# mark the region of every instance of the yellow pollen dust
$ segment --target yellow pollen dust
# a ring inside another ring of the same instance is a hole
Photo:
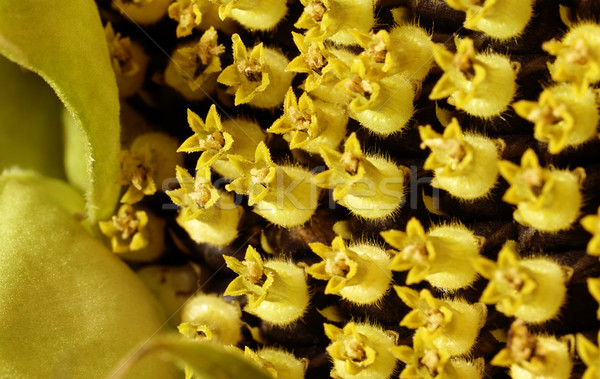
[[[311,1],[305,8],[305,12],[310,15],[314,22],[320,22],[322,19],[327,9],[321,1]]]
[[[138,164],[132,176],[131,181],[131,182],[136,189],[141,190],[142,190],[144,183],[147,179],[148,172],[149,170],[142,164]]]
[[[402,251],[402,256],[405,260],[414,262],[419,263],[423,263],[427,261],[428,257],[428,253],[425,244],[421,243],[416,243],[405,247]]]
[[[207,66],[213,57],[217,57],[225,52],[225,46],[217,44],[217,32],[213,30],[209,30],[202,36],[199,42],[197,49],[197,56],[203,66]]]
[[[347,343],[346,342],[345,349],[345,354],[348,358],[354,362],[359,362],[363,361],[366,357],[366,353],[364,349],[363,343],[355,338],[354,338]]]
[[[451,159],[457,163],[460,163],[465,156],[466,152],[461,142],[454,138],[451,139],[433,138],[427,140],[423,142],[421,146],[426,146],[434,150],[445,152],[448,156]]]
[[[134,212],[128,212],[122,215],[112,217],[112,221],[116,229],[120,231],[122,240],[129,240],[137,231],[140,221],[136,217]]]
[[[561,104],[554,109],[548,105],[546,105],[542,108],[538,108],[530,112],[526,119],[532,122],[541,122],[546,125],[551,125],[559,123],[562,119],[561,113],[566,112],[567,108],[565,104]]]
[[[333,260],[327,260],[325,270],[328,274],[336,276],[345,277],[350,270],[348,263],[349,258],[342,252],[338,252]]]
[[[578,64],[583,65],[587,63],[589,58],[589,52],[587,44],[583,38],[578,38],[573,45],[572,49],[567,53],[566,58],[567,62],[573,64]]]
[[[305,58],[306,62],[310,69],[320,74],[322,67],[326,65],[326,60],[323,56],[317,43],[312,43],[309,47]]]
[[[263,275],[262,269],[258,263],[253,261],[247,261],[245,262],[246,268],[245,279],[251,282],[251,283],[255,284],[260,281]]]
[[[388,51],[384,41],[380,38],[376,43],[370,44],[367,50],[367,54],[372,57],[375,62],[380,63],[384,63]]]
[[[204,140],[199,141],[200,148],[208,150],[218,150],[222,149],[225,144],[225,140],[222,132],[217,130],[210,135]]]
[[[345,89],[349,92],[353,92],[361,95],[368,99],[373,92],[373,87],[368,81],[363,79],[359,76],[355,75],[352,79],[344,83]]]
[[[345,171],[352,175],[354,175],[357,173],[360,160],[358,157],[351,152],[344,152],[341,157],[340,161]]]
[[[295,126],[298,131],[308,131],[310,127],[311,123],[311,115],[298,109],[294,107],[290,107],[288,117],[289,115],[290,120]]]
[[[266,167],[262,168],[254,168],[250,170],[251,178],[253,184],[260,184],[267,185],[266,181],[267,177],[268,176],[270,171],[269,167]]]
[[[535,168],[529,168],[524,170],[521,175],[521,179],[534,193],[537,197],[541,193],[544,183],[543,173],[541,169]]]
[[[437,376],[439,363],[440,363],[440,359],[438,354],[436,350],[432,349],[425,349],[423,356],[420,361],[421,364],[426,367],[432,376],[433,377]]]
[[[190,29],[194,27],[195,25],[195,19],[196,17],[194,13],[194,7],[193,3],[189,3],[191,4],[183,10],[180,14],[179,19],[179,23],[182,29]]]
[[[475,76],[475,72],[473,66],[473,59],[475,55],[474,48],[472,44],[467,44],[468,49],[464,52],[458,52],[454,55],[453,64],[461,73],[463,73],[468,80],[472,80]]]
[[[535,355],[536,351],[537,339],[534,335],[530,334],[525,324],[522,320],[517,320],[512,325],[509,331],[507,344],[507,348],[509,349],[512,356],[517,362],[521,362],[528,361]]]
[[[204,183],[195,183],[195,189],[194,193],[190,194],[190,198],[194,201],[199,208],[204,208],[211,198],[211,192],[209,186]]]
[[[444,324],[444,315],[440,310],[433,308],[434,309],[430,309],[426,312],[427,314],[427,325],[426,327],[429,332],[433,332],[435,331]]]
[[[520,291],[524,285],[524,281],[520,272],[515,268],[509,268],[511,269],[500,271],[495,272],[495,280],[504,283],[512,290],[516,291]]]
[[[253,82],[257,82],[261,80],[263,67],[260,63],[254,60],[246,60],[239,62],[237,67],[239,72],[246,77],[248,81]]]

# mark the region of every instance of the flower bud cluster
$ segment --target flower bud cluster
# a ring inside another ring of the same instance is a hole
[[[557,323],[567,309],[574,269],[551,255],[553,246],[530,247],[528,234],[558,239],[581,227],[592,234],[586,252],[600,257],[600,213],[589,216],[588,196],[596,210],[597,194],[584,193],[589,161],[573,167],[561,163],[579,151],[588,152],[598,135],[598,86],[600,75],[600,25],[590,21],[569,22],[564,6],[560,11],[569,29],[563,36],[538,44],[545,85],[527,86],[530,71],[514,46],[528,39],[541,12],[533,0],[452,0],[422,2],[449,12],[464,12],[464,29],[444,43],[437,26],[423,28],[415,4],[394,8],[369,0],[115,0],[113,6],[139,24],[150,25],[163,18],[170,23],[173,50],[167,63],[152,62],[139,44],[107,24],[105,32],[122,99],[150,107],[171,96],[187,107],[186,133],[172,126],[180,141],[159,133],[145,133],[121,152],[122,170],[119,180],[125,191],[117,215],[99,225],[115,252],[132,261],[153,261],[165,251],[165,220],[152,214],[150,198],[164,191],[179,210],[169,228],[174,243],[195,260],[207,263],[213,251],[228,269],[227,285],[221,296],[198,293],[184,306],[179,332],[188,338],[244,348],[246,357],[274,377],[302,378],[310,367],[307,356],[277,348],[268,339],[280,332],[308,326],[316,342],[330,357],[330,376],[344,378],[482,378],[490,366],[502,367],[514,378],[568,378],[575,364],[568,339],[575,341],[588,378],[597,375],[599,349],[584,336],[556,336],[538,331]],[[600,301],[600,278],[587,278],[590,296]],[[148,70],[154,71],[151,84],[164,90],[163,98],[149,95]],[[482,227],[498,208],[499,231]],[[164,185],[174,175],[177,186]],[[235,254],[245,250],[244,260]],[[186,377],[195,375],[188,366]]]

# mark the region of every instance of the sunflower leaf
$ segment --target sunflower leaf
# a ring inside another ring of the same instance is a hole
[[[62,165],[62,134],[60,128],[60,111],[62,104],[48,85],[38,76],[22,69],[17,65],[0,56],[0,101],[1,105],[0,110],[0,171],[13,166],[18,166],[24,169],[32,169],[49,176],[64,179],[65,175]]]
[[[149,339],[163,327],[164,315],[155,299],[133,272],[98,240],[91,236],[79,222],[85,203],[82,195],[66,182],[27,171],[6,170],[0,177],[0,342],[0,378],[94,378],[107,377],[121,359],[133,349]],[[172,365],[156,360],[143,362],[135,367],[134,377],[174,378]]]
[[[85,142],[84,157],[86,172],[67,173],[67,178],[76,183],[86,182],[86,214],[93,225],[97,220],[110,217],[118,199],[119,186],[115,184],[119,168],[117,156],[120,146],[119,106],[116,80],[111,66],[103,30],[96,5],[93,0],[66,0],[48,1],[26,0],[1,0],[0,5],[0,53],[22,66],[38,74],[49,83],[74,118]],[[79,174],[85,175],[85,179],[71,177]],[[35,104],[31,104],[31,110],[35,112]],[[54,129],[57,134],[61,131]]]
[[[164,358],[186,366],[186,369],[193,372],[197,378],[206,379],[215,378],[230,379],[246,377],[256,379],[268,379],[272,377],[252,361],[248,360],[241,351],[234,348],[228,349],[213,343],[186,339],[180,336],[163,336],[155,339],[141,348],[124,364],[113,374],[112,379],[123,378],[138,361],[147,355],[153,353],[158,353]]]

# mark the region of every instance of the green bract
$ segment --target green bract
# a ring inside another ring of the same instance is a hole
[[[160,353],[166,358],[178,363],[187,365],[196,378],[203,379],[221,378],[225,379],[236,378],[270,379],[269,375],[250,359],[245,359],[243,353],[237,348],[227,348],[208,342],[192,341],[180,338],[164,337],[154,341],[138,351],[126,365],[116,372],[113,378],[121,378],[138,360],[151,353]],[[155,378],[162,378],[156,374]]]
[[[61,104],[54,93],[43,80],[32,73],[23,70],[13,63],[0,56],[0,102],[2,106],[0,110],[0,168],[7,167],[17,164],[26,169],[32,169],[56,178],[64,178],[61,147],[62,133],[60,133],[60,112]],[[31,110],[31,105],[35,103],[35,111]]]
[[[163,319],[157,303],[135,275],[98,240],[92,237],[77,220],[84,208],[83,198],[69,184],[33,173],[13,170],[0,176],[0,339],[0,378],[60,377],[81,378],[107,377],[130,351],[151,337],[161,326]],[[156,377],[167,378],[173,376],[169,367],[159,361],[146,361],[132,374],[147,377],[156,373]]]
[[[70,149],[66,152],[67,160],[81,159],[87,162],[84,172],[67,170],[67,176],[72,183],[86,192],[87,212],[91,223],[110,216],[117,201],[119,188],[115,183],[119,169],[117,154],[120,148],[119,137],[119,106],[116,81],[109,59],[107,46],[96,5],[93,0],[65,0],[46,2],[31,0],[3,0],[0,4],[0,53],[24,67],[41,75],[56,92],[76,121],[77,128],[82,134],[81,142],[85,144],[84,156],[69,157]],[[32,141],[24,141],[23,145],[13,147],[18,150],[26,146],[37,148],[31,145]],[[41,146],[51,141],[40,141]],[[50,129],[59,135],[59,129]],[[11,152],[1,151],[3,155]]]

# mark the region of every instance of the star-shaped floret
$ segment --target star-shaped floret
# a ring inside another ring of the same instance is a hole
[[[587,368],[584,374],[583,373],[582,379],[596,379],[600,378],[600,351],[597,346],[592,343],[581,334],[577,334],[576,341],[577,352],[582,361],[586,364]],[[598,336],[598,340],[600,343],[600,333]]]
[[[205,122],[195,113],[188,109],[188,123],[194,134],[183,142],[183,144],[179,147],[178,152],[184,152],[189,153],[203,151],[197,163],[197,169],[208,167],[230,150],[233,144],[233,139],[232,135],[224,130],[214,103],[210,108]]]
[[[371,62],[376,63],[381,65],[381,71],[388,73],[399,64],[398,57],[393,53],[394,49],[398,49],[398,46],[392,46],[392,43],[389,32],[383,29],[379,30],[376,34],[372,31],[367,32],[355,29],[351,31],[351,32],[357,42],[364,50],[360,55],[368,58]]]
[[[328,76],[333,74],[333,69],[329,62],[337,60],[328,50],[325,46],[322,41],[312,42],[307,41],[303,34],[292,32],[293,40],[301,54],[293,59],[286,68],[287,71],[302,73],[307,73],[308,75],[304,83],[305,89],[308,92],[312,91],[321,85]]]
[[[118,75],[127,76],[131,77],[140,71],[140,67],[132,55],[131,50],[131,39],[128,37],[122,37],[120,33],[115,33],[111,23],[107,23],[105,30],[105,34],[114,71]]]
[[[388,253],[383,249],[373,246],[361,244],[347,247],[342,237],[337,236],[329,246],[318,243],[308,244],[313,252],[323,260],[306,268],[306,272],[317,279],[328,281],[324,293],[338,295],[348,301],[358,304],[373,304],[379,301],[388,291],[392,275],[389,266],[390,259]]]
[[[454,54],[442,47],[434,48],[434,57],[437,63],[445,72],[438,81],[430,93],[429,98],[433,100],[442,99],[454,94],[457,108],[461,108],[469,101],[475,97],[477,87],[486,79],[486,69],[479,61],[476,56],[472,40],[468,38],[454,40],[457,45],[457,52]]]
[[[433,63],[431,37],[425,30],[415,25],[404,24],[393,27],[389,30],[382,29],[378,31],[353,29],[349,30],[355,41],[364,49],[357,57],[364,60],[370,68],[379,71],[379,75],[387,77],[401,73],[410,80],[416,82],[421,82],[429,71],[430,67]]]
[[[406,232],[395,230],[380,232],[385,241],[398,251],[391,262],[390,268],[395,271],[409,271],[406,281],[407,284],[417,283],[425,279],[431,272],[431,268],[436,258],[436,253],[433,244],[428,238],[422,225],[416,218],[411,218],[407,224],[406,228]]]
[[[305,146],[319,136],[322,131],[322,127],[319,121],[317,110],[312,100],[305,91],[298,100],[291,86],[286,95],[284,102],[284,112],[283,116],[276,120],[273,125],[266,131],[277,134],[290,134],[291,138],[290,143],[290,148],[295,149]]]
[[[544,371],[544,368],[551,365],[547,359],[548,352],[540,342],[537,336],[530,333],[525,323],[521,320],[515,320],[511,325],[508,335],[507,347],[503,349],[493,358],[491,363],[497,366],[508,367],[515,364],[532,373],[539,373]]]
[[[153,161],[151,152],[149,147],[145,146],[144,148],[138,151],[134,151],[124,150],[119,153],[118,157],[122,164],[121,171],[117,180],[117,184],[124,185],[129,185],[128,189],[121,199],[121,203],[133,204],[141,200],[146,195],[151,195],[155,193],[157,189],[154,177],[155,165]]]
[[[214,27],[211,27],[205,31],[197,43],[186,44],[177,48],[173,54],[172,58],[180,75],[187,83],[190,90],[195,91],[199,89],[208,75],[221,71],[221,65],[220,56],[225,50],[223,45],[218,44],[218,35]]]
[[[412,329],[423,328],[430,335],[435,336],[441,334],[446,326],[452,322],[453,314],[452,310],[444,301],[434,298],[427,288],[423,290],[420,293],[408,287],[393,286],[398,295],[406,305],[413,309],[403,319],[399,324]]]
[[[177,326],[179,332],[183,335],[191,339],[198,340],[213,340],[213,333],[210,327],[206,325],[197,323],[189,322],[183,322]]]
[[[520,167],[508,161],[503,161],[499,162],[499,169],[501,174],[507,181],[511,185],[503,197],[503,200],[511,204],[518,204],[521,202],[529,202],[541,208],[545,205],[545,201],[553,187],[554,179],[551,173],[547,170],[542,168],[535,153],[532,149],[529,149],[522,155]]]
[[[325,0],[300,0],[304,8],[303,12],[298,20],[294,25],[296,28],[303,29],[308,29],[305,33],[306,39],[313,41],[322,41],[336,33],[339,29],[340,22],[335,20],[330,11],[332,5],[335,5],[335,1]]]
[[[367,60],[360,57],[354,60],[349,70],[347,66],[340,62],[332,63],[333,68],[339,77],[347,78],[340,81],[336,86],[346,93],[350,95],[352,99],[349,106],[355,112],[361,112],[369,108],[377,98],[381,91],[381,87],[378,81],[385,77],[384,73],[378,68],[374,66]]]
[[[327,351],[334,360],[339,360],[345,363],[344,369],[348,374],[355,375],[359,373],[364,369],[374,364],[377,357],[375,349],[370,346],[370,342],[366,336],[358,332],[355,322],[350,322],[342,329],[330,324],[324,324],[325,335],[333,342],[327,347]]]
[[[318,174],[315,178],[317,185],[323,188],[334,188],[333,197],[335,201],[342,199],[352,189],[353,185],[360,181],[365,175],[365,164],[368,164],[364,156],[356,134],[352,133],[346,140],[343,154],[325,145],[320,145],[320,152],[322,157],[329,168],[330,169]]]
[[[444,350],[438,350],[431,341],[431,339],[421,334],[417,334],[413,340],[413,347],[407,346],[396,346],[392,348],[392,352],[396,358],[405,363],[405,367],[401,373],[399,378],[426,378],[430,379],[437,378],[443,378],[445,372],[451,364],[450,361],[450,355]]]
[[[216,204],[220,197],[217,189],[212,185],[210,168],[206,167],[198,170],[195,178],[191,176],[187,170],[177,165],[176,170],[176,176],[180,185],[180,189],[171,190],[166,192],[173,202],[181,208],[183,222],[189,221],[200,217]]]
[[[267,65],[265,64],[263,43],[260,43],[253,47],[250,54],[238,34],[232,35],[233,47],[233,54],[234,62],[223,70],[217,79],[218,82],[231,87],[235,90],[235,105],[247,103],[253,99],[257,94],[265,90],[270,85],[270,80]]]
[[[548,142],[550,153],[554,154],[558,153],[566,147],[571,133],[575,127],[575,119],[568,105],[555,99],[551,89],[546,89],[541,93],[537,102],[533,101],[522,100],[513,104],[513,108],[518,115],[534,123],[534,134],[535,138],[543,142]]]
[[[187,37],[185,36],[191,35],[194,28],[200,25],[202,21],[202,13],[203,9],[201,9],[200,4],[206,4],[202,1],[194,0],[176,0],[168,7],[168,14],[170,18],[178,22],[178,25],[176,29],[176,34],[178,38]]]
[[[477,271],[484,277],[490,281],[482,294],[480,301],[487,304],[496,304],[498,309],[507,315],[514,315],[517,309],[529,301],[537,285],[530,271],[521,264],[512,244],[506,243],[499,253],[497,263],[482,257],[476,259],[472,262]]]
[[[356,275],[358,270],[358,262],[362,260],[354,251],[347,249],[345,243],[342,238],[338,236],[332,242],[331,247],[325,245],[320,243],[311,243],[310,246],[313,252],[321,257],[323,261],[312,265],[307,269],[307,273],[316,278],[322,280],[329,280],[325,291],[326,294],[338,294],[340,290],[346,286]]]
[[[274,272],[270,269],[264,267],[263,261],[260,255],[252,246],[248,246],[245,256],[245,260],[241,262],[235,258],[225,255],[223,256],[228,267],[239,275],[229,284],[224,293],[224,296],[235,296],[246,295],[248,300],[248,308],[256,308],[266,297],[270,288],[274,281]]]
[[[596,215],[588,215],[584,217],[580,221],[585,230],[589,232],[593,235],[589,242],[587,246],[587,253],[591,255],[600,256],[600,206]]]
[[[277,165],[272,161],[269,150],[262,140],[256,148],[254,161],[250,161],[238,156],[229,156],[230,161],[234,168],[240,172],[242,176],[236,179],[231,183],[226,186],[226,190],[249,196],[248,204],[251,206],[263,200],[274,188],[279,169]]]
[[[445,129],[443,135],[436,132],[432,129],[430,125],[419,127],[419,131],[422,141],[421,148],[429,147],[432,151],[425,162],[424,168],[428,170],[442,169],[441,174],[445,176],[463,175],[469,172],[473,159],[473,148],[464,140],[464,136],[456,118],[453,118],[451,122]]]
[[[145,211],[133,208],[130,204],[124,204],[119,209],[116,216],[115,214],[111,220],[99,222],[99,227],[102,233],[110,239],[112,251],[116,253],[122,253],[140,250],[146,247],[149,243],[148,216]]]
[[[537,342],[536,336],[530,333],[525,323],[521,320],[515,320],[511,326],[508,335],[507,347],[503,349],[493,358],[492,363],[497,366],[508,367],[515,363],[526,363],[531,359],[532,359],[535,353]]]
[[[549,53],[556,56],[556,60],[550,67],[553,81],[565,81],[574,83],[576,95],[580,97],[584,95],[587,90],[589,85],[600,81],[600,45],[599,41],[600,33],[600,26],[590,23],[582,23],[568,32],[561,41],[553,40],[543,43],[542,48]]]

